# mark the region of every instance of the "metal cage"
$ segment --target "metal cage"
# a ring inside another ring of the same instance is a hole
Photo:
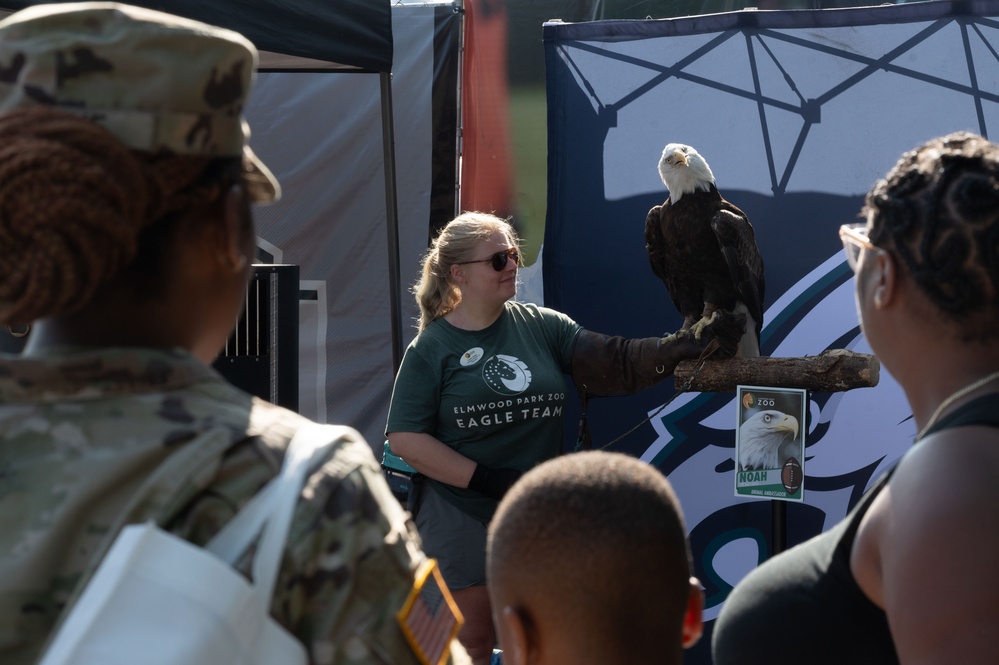
[[[245,308],[234,330],[213,365],[228,381],[247,392],[289,409],[298,411],[299,313],[299,265],[259,264],[254,266],[254,273],[247,290]]]

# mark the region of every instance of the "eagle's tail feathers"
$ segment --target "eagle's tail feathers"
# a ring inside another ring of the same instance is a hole
[[[759,340],[757,334],[757,323],[750,310],[744,303],[739,302],[734,310],[735,315],[745,315],[746,323],[745,331],[739,342],[736,357],[745,358],[760,357]]]

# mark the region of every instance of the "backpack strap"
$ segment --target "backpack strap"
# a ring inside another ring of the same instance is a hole
[[[68,615],[123,527],[130,523],[143,521],[142,514],[148,515],[150,505],[156,506],[152,519],[158,524],[172,514],[185,499],[180,491],[192,476],[214,462],[233,446],[245,441],[249,437],[235,438],[232,428],[217,427],[202,432],[192,440],[182,444],[156,467],[131,496],[110,527],[78,580],[72,593],[66,602],[49,636],[49,640],[58,633],[63,621]],[[42,652],[48,648],[47,642]]]
[[[255,588],[260,599],[268,606],[272,596],[292,519],[308,472],[314,465],[316,458],[326,459],[329,450],[347,441],[364,441],[359,433],[348,427],[309,423],[299,428],[286,453],[281,474],[275,479],[276,485],[270,511],[255,553],[252,570]]]
[[[287,510],[290,504],[292,511],[304,484],[306,473],[316,466],[316,458],[325,459],[329,448],[346,440],[359,439],[361,435],[351,428],[345,427],[308,423],[299,428],[288,447],[282,471],[252,498],[235,517],[231,520],[205,545],[205,549],[233,566],[261,533],[269,518],[282,509]]]

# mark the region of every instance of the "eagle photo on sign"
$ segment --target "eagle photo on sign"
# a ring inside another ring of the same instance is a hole
[[[805,477],[805,437],[807,430],[807,393],[804,389],[751,386],[737,386],[737,424],[735,450],[735,487],[737,495],[786,500],[802,500]]]

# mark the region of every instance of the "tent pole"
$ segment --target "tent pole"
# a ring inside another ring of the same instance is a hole
[[[381,72],[380,76],[384,174],[386,193],[386,222],[388,238],[388,258],[392,336],[393,373],[397,372],[401,363],[402,355],[402,338],[399,237],[398,213],[394,146],[395,148],[391,80],[391,72]]]

